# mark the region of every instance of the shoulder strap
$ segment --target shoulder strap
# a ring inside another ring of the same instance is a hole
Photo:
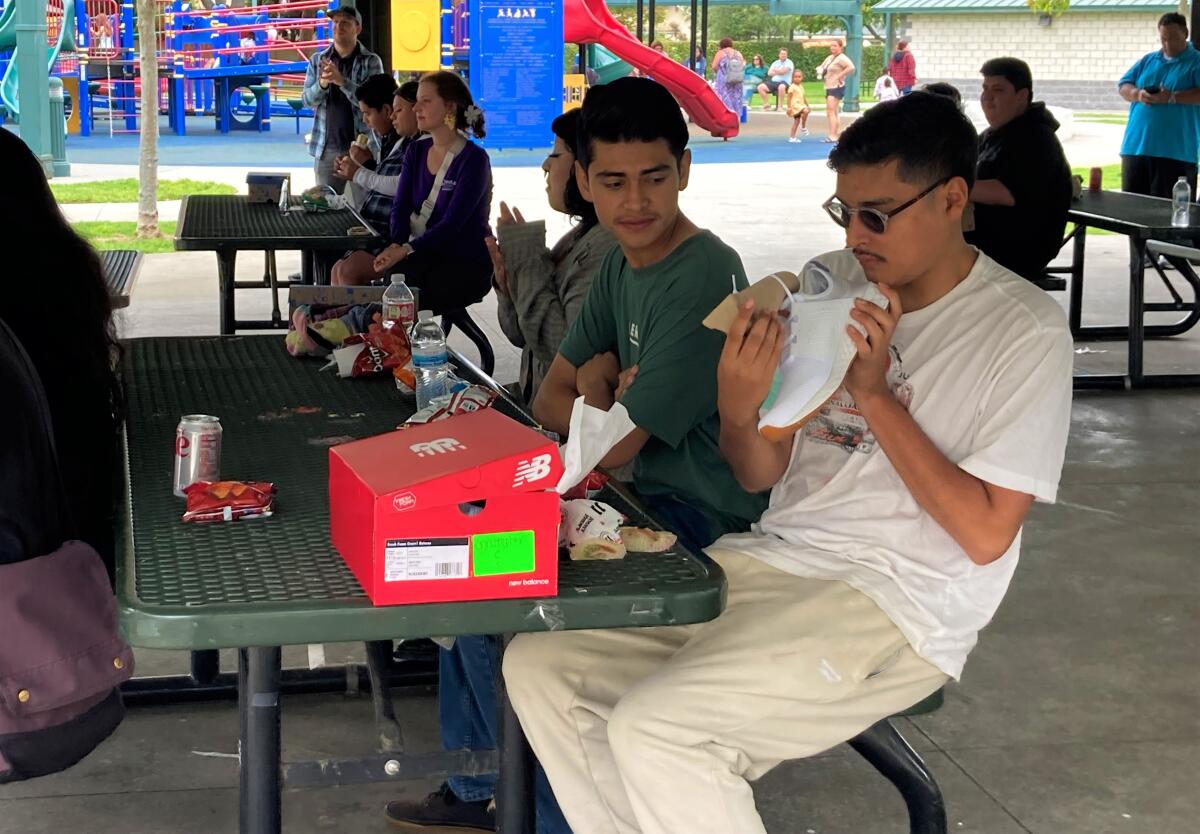
[[[459,134],[449,148],[436,174],[429,193],[423,202],[420,211],[415,215],[419,220],[419,227],[423,229],[430,219],[448,169],[455,158],[465,148],[466,140]]]

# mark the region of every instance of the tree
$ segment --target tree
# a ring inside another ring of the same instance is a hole
[[[161,237],[158,225],[157,194],[158,136],[158,69],[156,24],[157,0],[137,0],[137,29],[141,92],[140,99],[139,186],[137,238],[154,238]]]

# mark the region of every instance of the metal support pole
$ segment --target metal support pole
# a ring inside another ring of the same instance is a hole
[[[639,42],[643,41],[644,29],[644,0],[637,0],[636,5],[636,36]]]
[[[884,64],[887,66],[896,50],[897,34],[896,36],[895,16],[890,13],[885,14],[885,41]]]
[[[705,55],[709,55],[708,18],[709,4],[708,0],[701,0],[701,22],[700,26],[701,32],[700,38],[701,48]],[[715,68],[713,68],[713,73],[715,78]]]
[[[695,71],[695,54],[697,50],[697,22],[698,5],[697,0],[691,0],[689,18],[690,30],[689,49],[687,65],[689,69]],[[703,76],[703,72],[699,73]]]
[[[656,0],[648,0],[648,33],[647,40],[650,45],[655,41],[655,27],[656,5]]]
[[[245,662],[239,662],[239,677],[241,724],[239,779],[240,799],[240,834],[278,834],[281,830],[281,786],[280,695],[279,690],[281,655],[281,647],[255,647],[244,650]]]
[[[17,66],[9,70],[19,73],[20,82],[17,91],[21,137],[41,162],[47,175],[52,176],[53,160],[51,136],[47,51],[48,26],[46,16],[46,0],[23,0],[16,3],[15,18],[15,51],[12,57]]]
[[[866,76],[863,71],[863,41],[862,37],[863,21],[861,14],[855,14],[844,17],[847,32],[845,52],[856,69],[845,80],[845,95],[843,111],[848,112],[857,112],[860,108],[860,79]]]

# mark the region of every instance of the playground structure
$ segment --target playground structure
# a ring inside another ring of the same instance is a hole
[[[156,51],[159,73],[158,108],[176,134],[185,134],[188,115],[212,115],[218,130],[270,130],[271,115],[297,118],[310,114],[301,100],[304,75],[311,55],[328,47],[331,31],[327,15],[339,0],[258,3],[234,10],[220,0],[156,0]],[[69,131],[90,135],[98,116],[106,117],[109,134],[139,130],[140,70],[133,0],[47,0],[47,65],[51,74],[62,78],[70,104]],[[726,109],[703,78],[641,42],[614,18],[604,0],[562,0],[563,41],[577,44],[602,61],[603,81],[635,69],[665,85],[697,124],[716,136],[731,137],[738,133],[738,115]],[[482,0],[391,0],[392,67],[399,73],[451,68],[467,76],[471,49],[468,24],[471,10]],[[0,106],[11,120],[20,119],[14,27],[16,0],[0,0]],[[768,4],[774,13],[839,15],[847,22],[848,52],[853,60],[861,55],[861,21],[856,0],[774,0]],[[564,106],[578,105],[580,79],[564,77]],[[611,0],[613,5],[632,5],[636,0]]]

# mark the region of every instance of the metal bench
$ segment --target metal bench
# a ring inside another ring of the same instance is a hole
[[[109,288],[112,306],[115,309],[127,307],[142,264],[142,253],[134,250],[107,250],[99,253],[102,267],[105,273],[107,284]]]

